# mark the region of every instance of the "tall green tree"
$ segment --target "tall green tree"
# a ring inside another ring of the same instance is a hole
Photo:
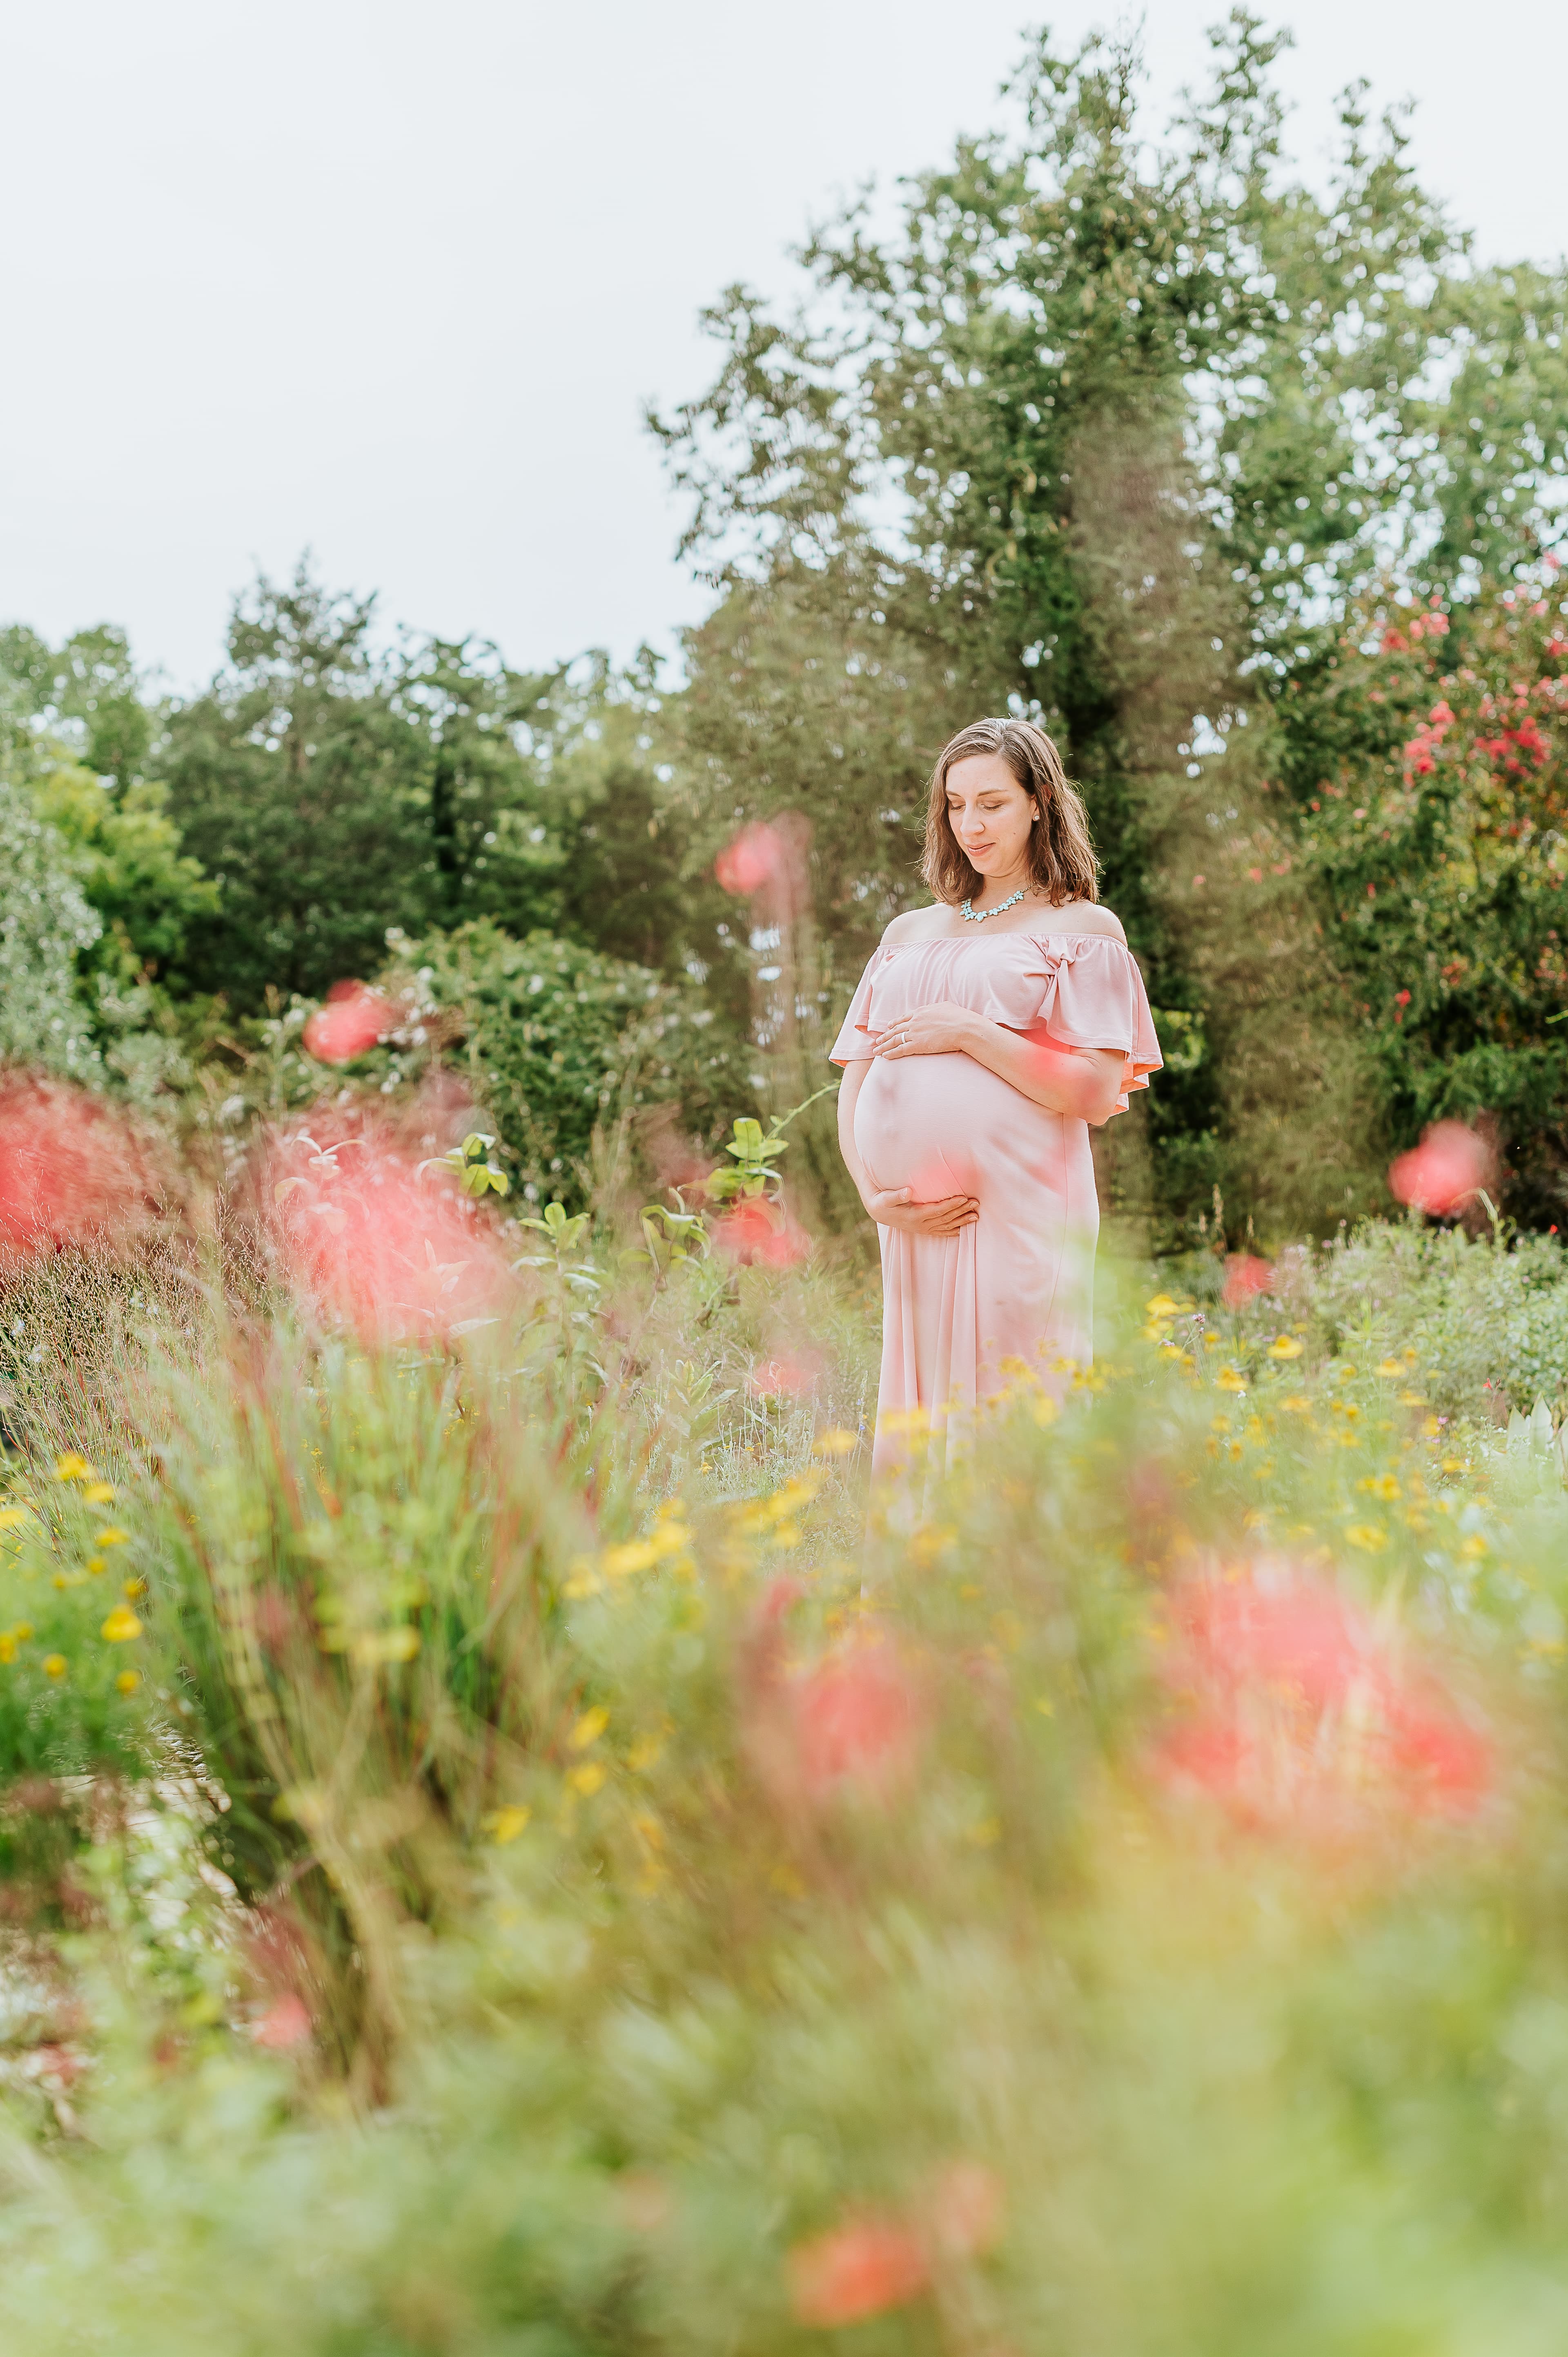
[[[1342,102],[1340,152],[1326,195],[1305,188],[1284,165],[1273,70],[1282,41],[1240,8],[1216,32],[1209,84],[1157,142],[1140,117],[1135,46],[1095,38],[1064,59],[1038,39],[1010,91],[1005,122],[911,183],[890,231],[857,206],[805,248],[806,295],[793,317],[776,319],[747,289],[731,288],[708,317],[724,355],[710,393],[657,426],[693,509],[688,545],[703,554],[722,593],[718,614],[693,640],[693,791],[720,832],[740,805],[800,801],[815,823],[823,924],[851,966],[890,901],[909,893],[919,770],[944,733],[980,709],[1036,711],[1058,737],[1090,803],[1112,899],[1149,970],[1156,1002],[1203,1018],[1212,1051],[1153,1106],[1180,1191],[1206,1190],[1220,1162],[1201,1143],[1224,1119],[1233,1007],[1272,993],[1227,968],[1227,1004],[1207,995],[1204,955],[1188,889],[1214,839],[1240,838],[1301,698],[1297,680],[1349,603],[1391,566],[1412,590],[1506,569],[1531,554],[1552,481],[1568,464],[1568,384],[1560,274],[1482,270],[1411,171],[1402,124],[1369,124],[1359,89]],[[833,809],[849,745],[832,725],[847,703],[863,716],[849,742],[888,748],[882,830]],[[807,683],[798,726],[779,705],[789,645]],[[761,773],[746,758],[770,705],[775,721]]]

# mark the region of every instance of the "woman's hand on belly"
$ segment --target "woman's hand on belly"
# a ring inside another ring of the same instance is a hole
[[[868,1213],[878,1225],[897,1229],[916,1235],[939,1238],[952,1235],[979,1220],[979,1203],[973,1196],[960,1194],[931,1201],[915,1201],[912,1188],[907,1187],[866,1191],[863,1197]]]
[[[977,1018],[973,1012],[956,1002],[939,1001],[919,1008],[873,1036],[873,1054],[878,1058],[896,1059],[904,1056],[969,1053],[975,1039]]]

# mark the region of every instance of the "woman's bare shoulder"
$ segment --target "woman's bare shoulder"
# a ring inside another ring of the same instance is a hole
[[[950,913],[945,903],[937,902],[904,911],[891,920],[883,936],[883,946],[894,946],[924,939],[935,938],[946,929],[946,921]]]
[[[1126,938],[1123,927],[1114,912],[1099,903],[1080,900],[1052,909],[1049,918],[1050,929],[1087,935],[1102,935],[1125,946]]]

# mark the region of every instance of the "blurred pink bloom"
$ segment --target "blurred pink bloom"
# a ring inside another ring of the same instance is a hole
[[[759,1362],[749,1372],[746,1379],[746,1390],[756,1397],[800,1396],[811,1392],[823,1372],[822,1361],[817,1354],[772,1358]]]
[[[810,896],[809,854],[812,833],[811,822],[798,812],[783,812],[773,822],[752,821],[741,829],[717,857],[714,873],[725,890],[751,899],[758,903],[758,912],[769,922],[788,926],[803,911]]]
[[[133,1131],[99,1100],[69,1083],[14,1072],[0,1078],[0,1263],[13,1255],[33,1256],[92,1244],[124,1243],[148,1224],[156,1208],[155,1175]]]
[[[795,1727],[800,1777],[808,1796],[820,1800],[848,1785],[881,1797],[909,1783],[917,1765],[925,1730],[925,1700],[890,1641],[875,1641],[824,1658],[787,1687]]]
[[[256,2044],[270,2050],[285,2050],[305,2043],[311,2038],[313,2028],[311,2017],[304,2002],[295,1993],[286,1993],[276,1997],[263,2015],[252,2023],[251,2035]]]
[[[948,2164],[938,2175],[925,2206],[930,2241],[945,2258],[961,2260],[983,2256],[999,2242],[1006,2215],[1004,2183],[994,2171],[972,2158],[959,2158]]]
[[[912,2302],[928,2289],[930,2278],[926,2253],[919,2238],[896,2218],[868,2214],[797,2246],[788,2255],[792,2309],[800,2324],[826,2330],[863,2320]]]
[[[1246,1254],[1233,1254],[1228,1260],[1222,1298],[1227,1308],[1237,1309],[1251,1300],[1273,1290],[1275,1275],[1274,1265],[1261,1257]]]
[[[795,1266],[809,1258],[812,1248],[811,1236],[782,1210],[760,1198],[742,1198],[715,1222],[713,1239],[720,1252],[744,1265],[759,1264],[779,1267]]]
[[[317,1060],[336,1064],[348,1062],[367,1052],[398,1026],[401,1012],[393,1004],[359,981],[340,981],[330,987],[326,1004],[308,1018],[302,1036],[305,1048]]]
[[[785,845],[776,829],[766,822],[755,821],[746,824],[717,856],[714,873],[722,888],[734,895],[753,896],[781,874],[786,857]]]
[[[917,1768],[929,1720],[924,1684],[890,1641],[874,1631],[801,1667],[788,1664],[784,1618],[803,1591],[791,1578],[772,1581],[754,1617],[738,1662],[744,1736],[752,1762],[771,1797],[783,1810],[817,1807],[851,1793],[883,1801],[908,1786]]]
[[[1202,1787],[1252,1822],[1309,1827],[1343,1823],[1348,1813],[1392,1804],[1404,1813],[1470,1813],[1492,1782],[1491,1749],[1434,1682],[1408,1670],[1371,1619],[1332,1587],[1265,1559],[1236,1577],[1196,1579],[1174,1596],[1175,1641],[1165,1665],[1168,1684],[1183,1699],[1187,1716],[1163,1738],[1155,1759],[1164,1781]]]
[[[1445,1215],[1494,1179],[1495,1157],[1485,1140],[1462,1123],[1451,1120],[1437,1123],[1425,1133],[1420,1145],[1394,1160],[1389,1170],[1389,1187],[1397,1200],[1430,1214]]]
[[[437,1177],[422,1177],[414,1165],[372,1131],[340,1137],[329,1144],[301,1131],[274,1140],[268,1163],[274,1224],[295,1282],[328,1313],[352,1326],[367,1344],[449,1336],[501,1317],[511,1304],[516,1284],[496,1232],[484,1213],[457,1196]]]

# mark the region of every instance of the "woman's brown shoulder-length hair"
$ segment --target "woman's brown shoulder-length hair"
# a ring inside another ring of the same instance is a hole
[[[983,881],[954,837],[947,805],[947,775],[957,762],[976,755],[1000,755],[1039,810],[1039,821],[1030,831],[1030,879],[1052,906],[1098,899],[1098,866],[1083,802],[1068,780],[1057,748],[1045,732],[1028,721],[1006,717],[981,719],[961,730],[944,747],[931,775],[921,873],[939,899],[955,905],[977,893]]]

